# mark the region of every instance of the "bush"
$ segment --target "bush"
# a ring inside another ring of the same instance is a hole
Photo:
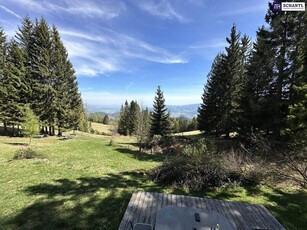
[[[115,143],[113,139],[114,138],[110,138],[109,144],[107,145],[111,146],[115,146]]]
[[[38,153],[34,150],[30,148],[21,148],[23,149],[19,149],[15,154],[13,158],[14,160],[27,159],[32,159],[36,158],[41,159],[45,158],[42,154]]]
[[[227,184],[252,185],[259,184],[262,178],[261,174],[251,168],[247,170],[242,170],[242,165],[240,161],[240,157],[233,152],[231,159],[222,155],[226,153],[217,153],[213,144],[205,140],[201,140],[197,142],[177,149],[177,151],[182,151],[172,158],[150,172],[152,179],[156,182],[163,185],[170,185],[176,187],[185,187],[193,190],[197,190],[220,187]]]
[[[209,188],[218,187],[224,184],[222,183],[227,180],[225,172],[223,168],[219,164],[210,162],[192,161],[185,157],[180,157],[164,163],[163,165],[153,170],[151,173],[153,180],[163,185],[169,185],[181,187],[186,187],[195,190],[199,190],[205,188]]]

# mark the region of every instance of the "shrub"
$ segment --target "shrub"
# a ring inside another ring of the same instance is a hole
[[[45,158],[45,156],[39,153],[38,153],[34,150],[30,148],[21,148],[23,149],[19,149],[15,154],[13,158],[14,160],[25,159],[32,159],[36,158],[41,159]]]
[[[115,146],[115,144],[113,138],[110,138],[109,145],[110,146]]]
[[[207,161],[200,161],[193,159],[185,157],[177,157],[165,163],[161,166],[153,170],[151,173],[153,180],[161,184],[165,185],[180,186],[189,188],[195,190],[199,190],[203,188],[209,188],[218,187],[224,184],[225,181],[227,181],[227,175],[224,169],[217,162]]]
[[[262,178],[260,174],[251,168],[247,170],[242,170],[242,165],[240,161],[240,157],[233,152],[232,158],[222,156],[226,153],[217,153],[213,144],[204,140],[199,141],[176,149],[182,151],[172,158],[150,172],[152,179],[156,182],[163,185],[170,185],[176,187],[185,187],[194,190],[198,190],[219,187],[228,184],[251,185],[259,184]]]

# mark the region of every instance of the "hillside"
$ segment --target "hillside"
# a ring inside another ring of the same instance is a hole
[[[173,117],[178,117],[183,116],[189,118],[196,117],[197,115],[197,111],[199,104],[190,104],[188,105],[169,105],[166,107],[170,110],[172,118]],[[111,117],[115,118],[118,117],[120,109],[120,106],[112,105],[105,106],[103,105],[89,105],[89,108],[90,112],[97,112],[103,114],[107,114]],[[151,107],[148,109],[152,109]]]

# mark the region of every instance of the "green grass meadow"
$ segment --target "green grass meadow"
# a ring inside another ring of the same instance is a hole
[[[264,204],[287,229],[303,229],[307,224],[307,194],[306,190],[293,189],[289,190],[259,186],[255,188],[224,188],[211,191],[197,192],[161,187],[151,182],[147,175],[146,171],[162,163],[164,159],[161,155],[150,155],[143,153],[139,153],[133,144],[134,139],[125,137],[113,137],[113,145],[109,145],[111,137],[78,133],[74,139],[60,140],[56,137],[33,139],[32,148],[44,156],[38,159],[32,159],[12,160],[17,149],[26,148],[27,138],[18,138],[0,137],[0,229],[117,229],[132,193],[136,189],[169,193],[197,195],[197,196]]]

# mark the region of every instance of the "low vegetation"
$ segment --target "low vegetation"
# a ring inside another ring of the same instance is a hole
[[[166,161],[160,166],[154,169],[151,173],[153,179],[157,182],[164,185],[170,185],[176,187],[185,187],[194,190],[199,190],[210,189],[228,185],[234,185],[253,186],[259,184],[261,181],[262,175],[260,171],[256,171],[256,168],[251,166],[249,159],[244,159],[240,154],[233,152],[217,152],[213,142],[211,141],[204,141],[204,138],[192,143],[187,143],[176,147],[175,150],[177,152],[175,156]]]
[[[164,161],[169,162],[171,157],[162,155],[140,153],[135,145],[136,139],[130,137],[114,136],[112,146],[108,145],[111,137],[77,132],[76,138],[63,141],[56,137],[34,138],[31,148],[35,151],[44,155],[44,159],[11,160],[19,149],[24,149],[27,144],[27,138],[16,138],[0,137],[0,195],[0,223],[1,229],[108,229],[117,229],[133,191],[139,189],[146,191],[181,194],[229,200],[263,204],[268,208],[287,229],[303,229],[307,220],[307,208],[304,202],[307,198],[306,190],[295,188],[262,185],[254,186],[225,186],[209,190],[205,189],[196,191],[178,186],[177,187],[160,185],[152,181],[148,172],[160,166]]]
[[[38,158],[36,159],[41,159],[45,158],[45,156],[39,153],[31,148],[27,147],[28,148],[22,148],[16,151],[16,152],[13,157],[14,160],[27,159],[33,159]]]

